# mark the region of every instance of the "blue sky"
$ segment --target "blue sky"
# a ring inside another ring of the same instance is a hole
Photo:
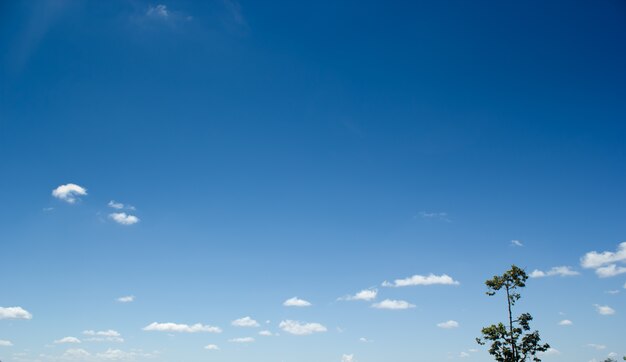
[[[543,361],[601,361],[612,353],[626,355],[623,327],[626,323],[626,167],[626,6],[623,1],[527,1],[518,3],[485,1],[271,1],[37,1],[0,3],[0,300],[0,361],[201,361],[266,362],[491,361],[488,352],[474,342],[482,327],[505,319],[505,299],[485,296],[484,281],[515,263],[532,274],[516,311],[534,314],[533,326],[553,348]]]

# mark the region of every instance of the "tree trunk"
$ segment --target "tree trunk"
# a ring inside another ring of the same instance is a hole
[[[510,286],[506,285],[506,289],[508,308],[509,319],[510,341],[512,351],[513,355],[513,361],[511,362],[518,362],[518,358],[513,333],[513,323],[511,307],[511,303],[509,291],[509,287]]]

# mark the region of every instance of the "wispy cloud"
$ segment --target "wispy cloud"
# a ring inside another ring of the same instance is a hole
[[[377,309],[400,310],[408,309],[413,308],[416,306],[406,301],[400,300],[396,300],[386,299],[382,301],[381,302],[372,304],[372,307]]]
[[[428,276],[416,275],[402,279],[397,279],[392,283],[385,281],[382,284],[382,286],[387,287],[398,287],[415,286],[422,285],[420,286],[437,285],[459,285],[460,283],[456,281],[451,277],[445,274],[439,276],[431,273]]]
[[[616,252],[606,251],[602,252],[592,251],[585,254],[581,259],[581,265],[583,268],[594,269],[597,275],[602,278],[615,276],[621,274],[626,273],[626,267],[617,266],[617,263],[626,263],[626,242],[623,242],[618,245]]]
[[[52,191],[52,196],[68,203],[73,204],[78,200],[79,200],[79,196],[87,196],[87,191],[84,187],[71,183],[59,186]]]
[[[114,330],[109,329],[104,331],[87,330],[83,331],[83,334],[90,337],[85,339],[86,341],[103,342],[117,342],[119,343],[124,342],[124,339],[122,338],[120,333]]]
[[[447,222],[451,222],[451,221],[448,216],[448,213],[444,212],[431,212],[421,211],[423,212],[419,212],[418,216],[423,219],[426,219],[439,220]]]
[[[580,273],[574,270],[568,266],[558,266],[552,268],[546,272],[536,269],[528,275],[532,278],[538,278],[554,276],[560,276],[562,277],[579,275]]]
[[[566,320],[561,320],[558,324],[558,325],[563,326],[568,326],[573,325],[573,322],[570,320],[564,319]]]
[[[150,17],[166,19],[170,16],[170,13],[166,5],[160,4],[156,5],[150,5],[147,10],[146,15]]]
[[[262,336],[272,336],[274,335],[271,331],[267,330],[262,330],[261,332],[260,330],[258,334]]]
[[[131,295],[127,296],[125,296],[117,298],[116,301],[122,303],[129,303],[134,301],[135,300],[135,296]]]
[[[207,325],[203,325],[199,323],[191,325],[184,324],[168,323],[160,323],[154,322],[143,328],[144,331],[176,332],[181,333],[196,333],[201,332],[216,333],[220,333],[223,331],[218,327]]]
[[[13,346],[13,343],[11,341],[7,340],[0,340],[0,347],[9,347]]]
[[[223,5],[230,14],[235,23],[241,26],[245,26],[246,24],[245,18],[243,17],[242,10],[240,3],[236,0],[222,0]]]
[[[241,318],[235,320],[231,322],[231,326],[232,325],[236,327],[259,327],[259,323],[255,320],[248,316]]]
[[[511,240],[511,246],[523,247],[525,245],[519,240],[513,239],[515,240]]]
[[[55,344],[77,344],[81,343],[80,339],[76,338],[77,337],[68,336],[54,341]]]
[[[251,343],[255,341],[256,340],[252,337],[240,337],[238,338],[234,338],[229,340],[229,342],[234,343]]]
[[[285,320],[280,322],[279,327],[284,331],[291,334],[296,335],[309,335],[315,333],[326,332],[327,328],[321,324],[317,323],[303,323],[298,321],[290,320]]]
[[[365,289],[360,291],[353,295],[349,295],[342,297],[338,298],[338,300],[347,301],[370,301],[375,300],[378,294],[378,290],[374,288],[375,289]]]
[[[587,346],[593,348],[597,350],[602,350],[606,349],[606,345],[605,345],[590,343],[591,344],[587,344]]]
[[[439,323],[438,322],[437,327],[445,329],[450,329],[457,328],[459,327],[459,323],[457,321],[451,320],[447,320],[449,321]]]
[[[354,354],[343,354],[341,360],[341,362],[356,362],[355,357],[354,359]]]
[[[135,224],[139,222],[140,220],[139,218],[133,215],[127,214],[123,212],[119,212],[121,213],[113,213],[109,214],[109,217],[116,222],[122,225],[126,225],[127,226]]]
[[[220,350],[220,349],[217,345],[213,344],[209,344],[205,346],[204,349],[211,350]]]
[[[18,306],[19,307],[0,307],[0,319],[22,319],[29,320],[33,318],[32,314],[23,308]]]
[[[607,305],[601,305],[595,304],[594,307],[595,307],[597,312],[602,315],[611,315],[615,314],[615,310],[609,306]]]
[[[311,303],[303,299],[301,299],[297,297],[293,297],[291,298],[286,300],[283,304],[283,306],[292,307],[308,307],[312,305]]]

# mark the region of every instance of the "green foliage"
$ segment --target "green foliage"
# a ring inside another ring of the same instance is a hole
[[[528,277],[524,270],[512,264],[511,269],[499,276],[495,276],[484,283],[488,286],[487,296],[493,296],[499,291],[503,289],[506,293],[509,319],[508,326],[502,323],[495,324],[482,329],[482,338],[476,338],[477,343],[484,345],[491,342],[489,353],[499,362],[521,362],[529,360],[540,362],[537,353],[546,351],[551,347],[547,344],[540,344],[539,331],[530,332],[530,322],[534,318],[528,313],[524,313],[514,320],[512,313],[512,308],[521,297],[518,289],[525,287]]]

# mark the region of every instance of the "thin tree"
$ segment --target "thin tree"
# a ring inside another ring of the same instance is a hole
[[[487,295],[492,297],[503,288],[506,293],[508,312],[508,327],[501,323],[482,328],[482,338],[476,338],[477,343],[484,346],[488,341],[492,343],[488,352],[499,362],[522,362],[530,359],[536,362],[541,362],[536,353],[546,351],[551,347],[547,344],[540,344],[539,331],[530,332],[530,321],[534,318],[528,313],[523,313],[517,319],[513,319],[512,308],[521,297],[518,288],[524,288],[528,277],[524,270],[512,264],[511,269],[500,275],[486,281],[485,283],[488,288]]]

